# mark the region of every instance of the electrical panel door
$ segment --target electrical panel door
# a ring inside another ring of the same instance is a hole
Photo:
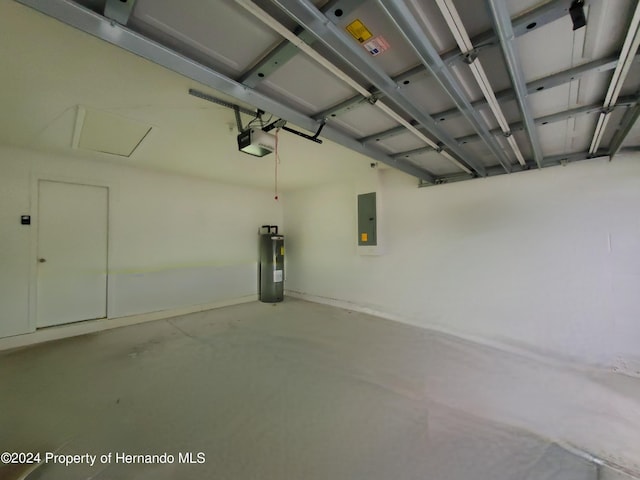
[[[373,246],[377,245],[377,225],[376,202],[376,195],[375,191],[370,193],[362,194],[358,195],[358,245],[365,246]]]

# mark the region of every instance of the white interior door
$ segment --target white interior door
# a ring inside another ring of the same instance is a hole
[[[106,317],[107,282],[108,192],[107,187],[101,187],[49,181],[40,181],[38,187],[38,245],[37,326],[42,327]]]

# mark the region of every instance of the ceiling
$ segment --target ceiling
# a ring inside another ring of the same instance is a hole
[[[460,0],[329,0],[182,0],[21,0],[0,2],[0,29],[5,40],[0,45],[6,68],[0,72],[0,142],[57,151],[242,184],[268,186],[274,183],[275,154],[258,159],[237,151],[235,111],[221,104],[239,104],[244,129],[258,107],[266,112],[262,118],[285,119],[287,126],[312,136],[321,128],[322,145],[285,131],[279,131],[279,183],[284,188],[297,188],[358,174],[372,162],[397,168],[430,185],[554,166],[640,146],[639,112],[640,62],[634,62],[639,43],[637,2],[630,0],[585,1],[586,26],[573,30],[569,9],[572,0],[491,0],[472,2]],[[189,94],[193,88],[215,99],[217,104]]]
[[[1,1],[0,6],[0,56],[3,66],[0,72],[0,144],[18,146],[76,156],[92,161],[106,161],[205,178],[232,184],[274,188],[274,155],[258,158],[237,151],[234,111],[188,95],[189,88],[197,88],[246,107],[250,106],[77,30],[12,1]],[[369,167],[370,159],[329,141],[319,145],[283,132],[280,143],[279,186],[284,189],[299,188],[356,175]],[[152,130],[130,157],[99,153],[72,147],[79,104],[88,111],[104,112],[126,121],[152,126]],[[250,117],[243,115],[246,124]]]

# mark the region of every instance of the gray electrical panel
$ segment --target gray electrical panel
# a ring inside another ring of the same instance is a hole
[[[373,246],[377,245],[377,227],[376,204],[376,195],[375,191],[370,193],[362,194],[358,194],[358,245],[365,246]]]
[[[274,303],[283,301],[284,273],[284,236],[278,234],[278,227],[266,225],[261,228],[267,231],[260,234],[259,257],[260,255],[259,268],[259,300],[266,303]]]

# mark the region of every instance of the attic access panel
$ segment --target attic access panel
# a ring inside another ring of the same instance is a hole
[[[76,129],[74,136],[74,146],[87,150],[125,157],[130,157],[143,141],[151,130],[151,126],[109,112],[78,106]]]

